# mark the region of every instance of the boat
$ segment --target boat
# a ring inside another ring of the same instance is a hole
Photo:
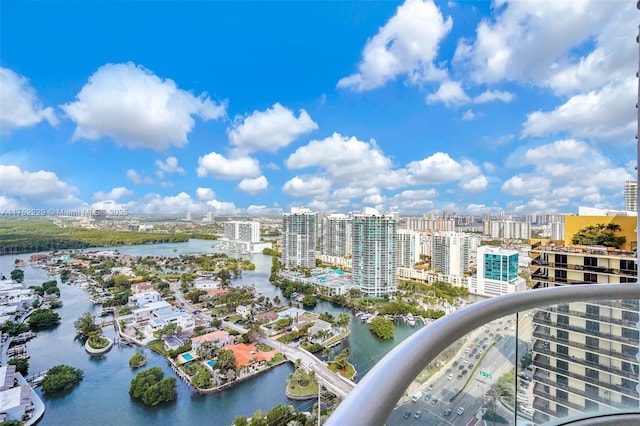
[[[408,313],[406,317],[406,319],[407,323],[411,326],[415,326],[416,322],[414,316],[410,313]]]

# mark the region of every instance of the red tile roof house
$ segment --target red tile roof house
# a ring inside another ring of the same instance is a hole
[[[275,349],[268,352],[256,351],[256,343],[248,344],[240,343],[226,346],[226,349],[230,349],[234,352],[236,363],[236,368],[240,368],[255,367],[262,365],[267,361],[269,361],[279,352]],[[255,370],[255,368],[250,369]]]
[[[226,345],[235,343],[235,339],[228,332],[220,330],[216,331],[192,338],[191,340],[192,344],[192,351],[196,351],[204,342],[215,342],[217,347],[220,348]]]

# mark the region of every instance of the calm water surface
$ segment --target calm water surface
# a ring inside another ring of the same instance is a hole
[[[73,323],[82,313],[89,311],[95,314],[100,309],[86,300],[87,293],[74,285],[59,284],[64,306],[56,311],[62,316],[62,324],[53,330],[43,331],[26,345],[30,356],[30,374],[60,364],[67,364],[84,370],[84,380],[67,394],[54,397],[44,396],[38,389],[47,409],[39,425],[230,425],[237,415],[251,416],[256,410],[268,411],[278,403],[292,404],[297,410],[311,411],[314,401],[291,401],[284,394],[287,377],[293,370],[291,364],[283,364],[253,379],[214,395],[198,395],[178,378],[178,399],[172,404],[150,408],[131,399],[128,394],[129,382],[139,372],[128,367],[128,361],[135,352],[142,352],[150,362],[145,368],[156,366],[162,367],[166,375],[174,375],[165,359],[148,349],[131,346],[113,349],[102,357],[91,357],[84,350],[80,342],[76,341]],[[358,380],[380,359],[400,342],[420,328],[397,323],[395,339],[388,341],[379,339],[369,332],[366,324],[352,316],[351,327],[352,332],[348,339],[334,348],[330,358],[348,347],[352,355],[350,360],[359,372]],[[123,246],[116,249],[121,253],[136,256],[177,256],[181,254],[215,252],[212,241],[192,240],[187,243],[177,243],[137,246]],[[271,256],[257,254],[239,256],[251,260],[256,266],[255,271],[243,271],[243,277],[233,281],[234,285],[254,285],[259,293],[271,298],[277,296],[286,301],[280,291],[268,282],[271,265]],[[38,285],[49,279],[44,270],[25,267],[25,281],[27,285]],[[0,256],[0,272],[9,277],[15,258],[28,259],[29,255]],[[336,316],[342,312],[352,313],[329,302],[321,301],[313,310],[317,312],[330,312]],[[104,330],[106,335],[113,334],[113,328]],[[240,255],[227,253],[235,258]]]

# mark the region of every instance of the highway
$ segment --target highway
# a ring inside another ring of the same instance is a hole
[[[399,403],[388,419],[387,424],[418,425],[466,425],[475,417],[480,417],[483,402],[489,399],[485,394],[501,376],[511,370],[515,364],[515,316],[510,316],[483,326],[465,337],[465,342],[454,358],[445,365],[421,387],[423,394],[419,401],[413,402],[410,395]],[[529,315],[521,314],[519,324],[518,357],[522,356],[531,346],[531,323]],[[513,413],[505,408],[500,403],[496,403],[499,414],[509,420],[513,420]],[[419,418],[415,413],[420,411]],[[458,414],[460,407],[462,412]]]

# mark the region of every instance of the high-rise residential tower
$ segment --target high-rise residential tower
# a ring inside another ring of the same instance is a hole
[[[639,383],[640,362],[637,357],[640,343],[639,329],[640,306],[638,300],[612,301],[564,303],[536,310],[533,319],[534,419],[536,423],[590,411],[604,411],[616,408],[640,406]],[[610,232],[603,223],[618,225],[621,229],[611,226],[616,235],[631,235],[628,228],[635,229],[635,217],[586,216],[565,216],[566,229],[571,231],[565,237],[565,244],[537,242],[531,247],[532,278],[535,288],[579,284],[606,285],[610,283],[637,283],[636,254],[629,250],[603,246],[572,244],[573,235],[582,229],[589,229],[591,233]]]
[[[638,211],[638,182],[634,181],[628,180],[625,185],[624,194],[625,202],[627,211],[631,211],[636,212]]]
[[[282,233],[282,263],[285,268],[314,268],[316,264],[316,246],[317,224],[317,214],[306,208],[292,208],[290,213],[283,214]]]
[[[398,247],[398,266],[403,267],[413,267],[420,259],[420,232],[409,230],[401,230],[403,229],[397,231]]]
[[[461,276],[469,270],[470,260],[470,236],[462,233],[450,232],[443,232],[434,235],[432,241],[432,251],[431,255],[432,265],[432,270],[436,271],[444,275],[448,275]]]
[[[379,212],[374,209],[367,208],[361,213],[352,213],[352,282],[359,287],[362,292],[371,296],[382,296],[394,292],[397,288],[398,247],[396,235],[397,227],[397,218],[393,215]]]
[[[348,215],[342,214],[332,214],[322,218],[322,237],[321,250],[323,255],[343,257],[351,254],[352,232],[352,220]]]

